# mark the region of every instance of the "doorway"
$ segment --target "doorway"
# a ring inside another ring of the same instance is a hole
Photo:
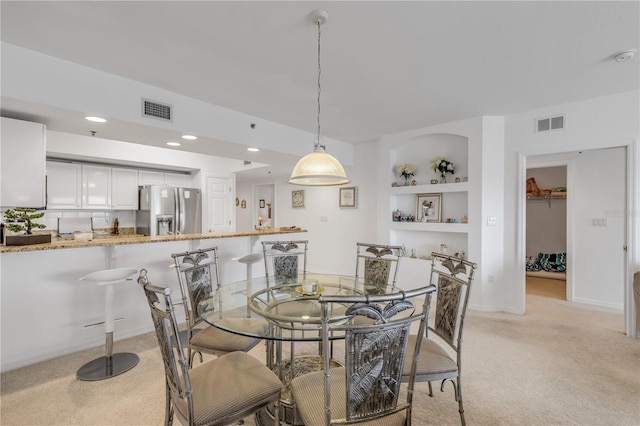
[[[254,211],[253,213],[254,229],[263,228],[271,228],[275,227],[275,216],[276,206],[274,201],[275,199],[275,184],[261,184],[254,186]]]
[[[567,248],[567,224],[572,218],[567,216],[567,164],[549,166],[544,162],[537,161],[531,157],[528,161],[527,175],[526,224],[526,295],[538,295],[563,300],[570,300],[570,295],[567,291],[567,274],[566,270]]]
[[[627,147],[618,147],[557,154],[524,157],[521,187],[525,187],[526,171],[534,166],[538,167],[567,166],[567,227],[566,231],[567,257],[567,301],[585,304],[600,308],[609,308],[620,311],[625,311],[625,319],[629,314],[625,306],[628,275],[626,253],[623,249],[626,245],[628,224],[625,213],[628,200],[627,179]],[[523,228],[527,226],[526,205],[527,201],[523,200]],[[526,235],[523,231],[523,237],[520,245],[523,255],[526,249]],[[526,278],[524,273],[521,290],[524,302],[526,297],[525,286]],[[630,332],[622,323],[620,328]]]

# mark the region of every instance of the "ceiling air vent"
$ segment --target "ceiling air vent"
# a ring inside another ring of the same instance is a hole
[[[547,132],[545,131],[564,129],[565,125],[565,115],[560,115],[558,116],[550,117],[538,119],[536,121],[536,132]]]
[[[146,117],[150,117],[154,118],[168,121],[172,121],[172,106],[170,105],[142,98],[142,115]]]

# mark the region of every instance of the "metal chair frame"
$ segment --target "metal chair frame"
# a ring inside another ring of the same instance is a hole
[[[431,285],[413,290],[381,295],[357,296],[319,296],[321,307],[321,330],[323,347],[328,349],[331,335],[345,334],[345,372],[346,400],[345,402],[346,414],[344,418],[332,418],[331,385],[331,374],[339,371],[331,368],[331,354],[327,351],[323,351],[323,379],[325,424],[352,424],[366,420],[379,419],[406,410],[405,424],[410,426],[414,387],[413,375],[409,378],[405,401],[401,401],[399,397],[406,351],[411,325],[419,321],[419,336],[424,335],[430,306],[431,295],[435,290],[435,286]],[[349,321],[337,321],[330,315],[335,304],[348,307],[345,314]],[[411,363],[410,371],[415,373],[420,354],[421,337],[416,342]],[[374,321],[363,325],[352,320],[358,316],[365,316]],[[424,296],[424,301],[416,306],[415,301]],[[296,399],[294,383],[293,388],[295,405],[298,405]]]
[[[205,347],[192,345],[191,339],[202,330],[196,330],[195,327],[205,322],[204,318],[200,315],[197,308],[201,302],[211,298],[212,293],[220,288],[220,284],[218,264],[218,246],[172,254],[178,278],[187,325],[189,366],[193,365],[194,354],[198,353],[202,363],[202,352],[214,355],[222,355],[230,351],[223,349],[217,349],[213,346]],[[257,345],[260,340],[256,338],[254,344],[245,350],[248,350]],[[215,290],[212,282],[215,278]],[[207,324],[207,328],[212,326]]]
[[[193,393],[190,375],[190,365],[185,356],[180,339],[180,331],[175,315],[174,307],[171,297],[171,289],[167,287],[161,287],[151,284],[148,279],[146,269],[141,269],[137,282],[144,289],[150,309],[164,365],[166,389],[165,425],[169,426],[173,424],[174,412],[174,400],[179,399],[185,401],[188,408],[187,422],[191,426],[195,425]],[[272,403],[276,405],[275,413],[276,425],[278,421],[280,393],[278,393],[258,406],[248,407],[246,411],[238,412],[226,416],[219,422],[227,424],[238,421],[244,417]],[[217,358],[208,362],[215,363]],[[210,384],[215,387],[215,382]]]
[[[458,403],[462,426],[466,424],[462,396],[461,381],[463,330],[471,287],[477,265],[470,261],[449,255],[433,252],[432,257],[430,277],[430,283],[437,286],[435,301],[435,310],[434,321],[427,326],[425,337],[435,343],[450,349],[455,353],[456,371],[440,372],[417,374],[415,381],[427,381],[429,386],[429,395],[433,396],[431,381],[442,380],[440,387],[441,392],[444,392],[445,383],[450,381],[454,388],[455,399]],[[439,342],[431,337],[436,335]]]

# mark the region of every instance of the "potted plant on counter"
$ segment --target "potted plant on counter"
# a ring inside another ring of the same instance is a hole
[[[15,207],[17,208],[6,210],[4,214],[5,224],[5,230],[19,234],[17,235],[5,235],[5,242],[6,246],[24,245],[44,243],[51,243],[51,234],[33,234],[33,228],[45,228],[47,226],[33,221],[44,216],[44,212],[39,212],[32,208]]]

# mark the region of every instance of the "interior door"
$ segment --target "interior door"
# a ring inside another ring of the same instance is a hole
[[[223,178],[207,177],[207,193],[206,197],[207,201],[207,225],[206,230],[210,232],[230,232],[234,230],[234,225],[232,219],[231,178]]]

